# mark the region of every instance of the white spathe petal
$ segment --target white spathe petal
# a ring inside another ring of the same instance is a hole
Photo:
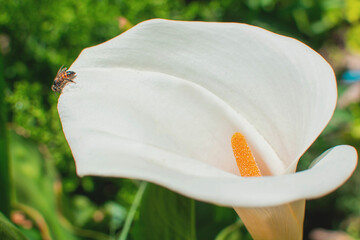
[[[319,133],[330,117],[336,97],[336,90],[332,70],[321,57],[304,45],[295,40],[276,35],[262,29],[240,24],[194,23],[155,20],[141,24],[117,38],[83,52],[70,69],[77,73],[76,84],[68,83],[59,99],[58,107],[65,135],[75,158],[78,174],[135,178],[151,181],[196,199],[228,206],[251,207],[273,206],[306,198],[313,198],[326,194],[342,184],[351,174],[356,164],[356,151],[347,145],[332,149],[313,169],[299,173],[274,177],[244,178],[236,176],[238,172],[230,143],[232,134],[237,131],[245,135],[257,159],[263,174],[281,174],[290,166],[296,166],[297,159]]]
[[[299,158],[319,134],[332,115],[336,101],[336,86],[335,79],[332,69],[322,57],[305,45],[296,40],[275,34],[260,28],[243,24],[227,23],[179,22],[179,21],[151,20],[142,23],[121,35],[103,44],[84,50],[71,68],[80,74],[83,68],[103,68],[110,72],[115,68],[127,68],[140,71],[148,71],[166,74],[197,85],[215,96],[249,123],[265,140],[249,143],[258,156],[257,160],[264,175],[283,173],[290,165],[293,172]],[[256,153],[265,145],[270,145],[273,151],[265,160],[261,153]],[[254,130],[250,133],[242,132],[248,139],[253,137]],[[243,126],[238,131],[248,128]],[[121,88],[116,84],[115,88]],[[226,120],[231,122],[235,119]],[[199,137],[194,134],[193,138]],[[271,169],[266,169],[266,165]]]

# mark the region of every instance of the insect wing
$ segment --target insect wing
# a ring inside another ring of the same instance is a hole
[[[65,67],[63,67],[63,64],[58,71],[56,77],[59,77],[63,72],[67,70],[67,68]]]

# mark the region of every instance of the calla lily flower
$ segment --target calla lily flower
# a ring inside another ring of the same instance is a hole
[[[156,19],[143,22],[124,33],[102,44],[83,50],[70,69],[77,73],[76,84],[68,83],[59,98],[58,108],[64,132],[75,159],[78,176],[91,175],[140,179],[159,184],[179,193],[195,199],[234,208],[244,222],[254,239],[302,239],[305,199],[317,198],[335,190],[349,178],[357,165],[357,153],[353,147],[344,145],[333,147],[320,156],[312,168],[295,173],[298,160],[323,130],[333,114],[337,98],[336,80],[332,69],[322,57],[306,45],[294,39],[279,35],[257,27],[235,23],[214,23],[173,21]],[[231,138],[237,131],[244,136],[261,172],[261,177],[241,177],[232,151]]]

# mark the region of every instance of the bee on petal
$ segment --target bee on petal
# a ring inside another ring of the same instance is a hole
[[[51,88],[54,92],[57,92],[61,93],[63,89],[68,82],[71,82],[76,83],[72,80],[76,77],[76,73],[67,69],[66,67],[61,66],[54,80],[54,82]]]

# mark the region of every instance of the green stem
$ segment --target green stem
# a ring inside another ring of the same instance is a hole
[[[6,117],[5,102],[4,104],[5,98],[5,84],[4,75],[3,60],[0,52],[0,191],[1,195],[0,200],[0,210],[6,217],[10,217],[11,201],[11,188],[10,169],[10,165],[8,153],[7,139],[6,128]]]
[[[128,214],[122,231],[120,237],[119,235],[119,240],[126,240],[132,223],[135,216],[135,214],[140,204],[144,193],[147,186],[147,182],[141,182],[140,186],[137,192],[135,197]]]

